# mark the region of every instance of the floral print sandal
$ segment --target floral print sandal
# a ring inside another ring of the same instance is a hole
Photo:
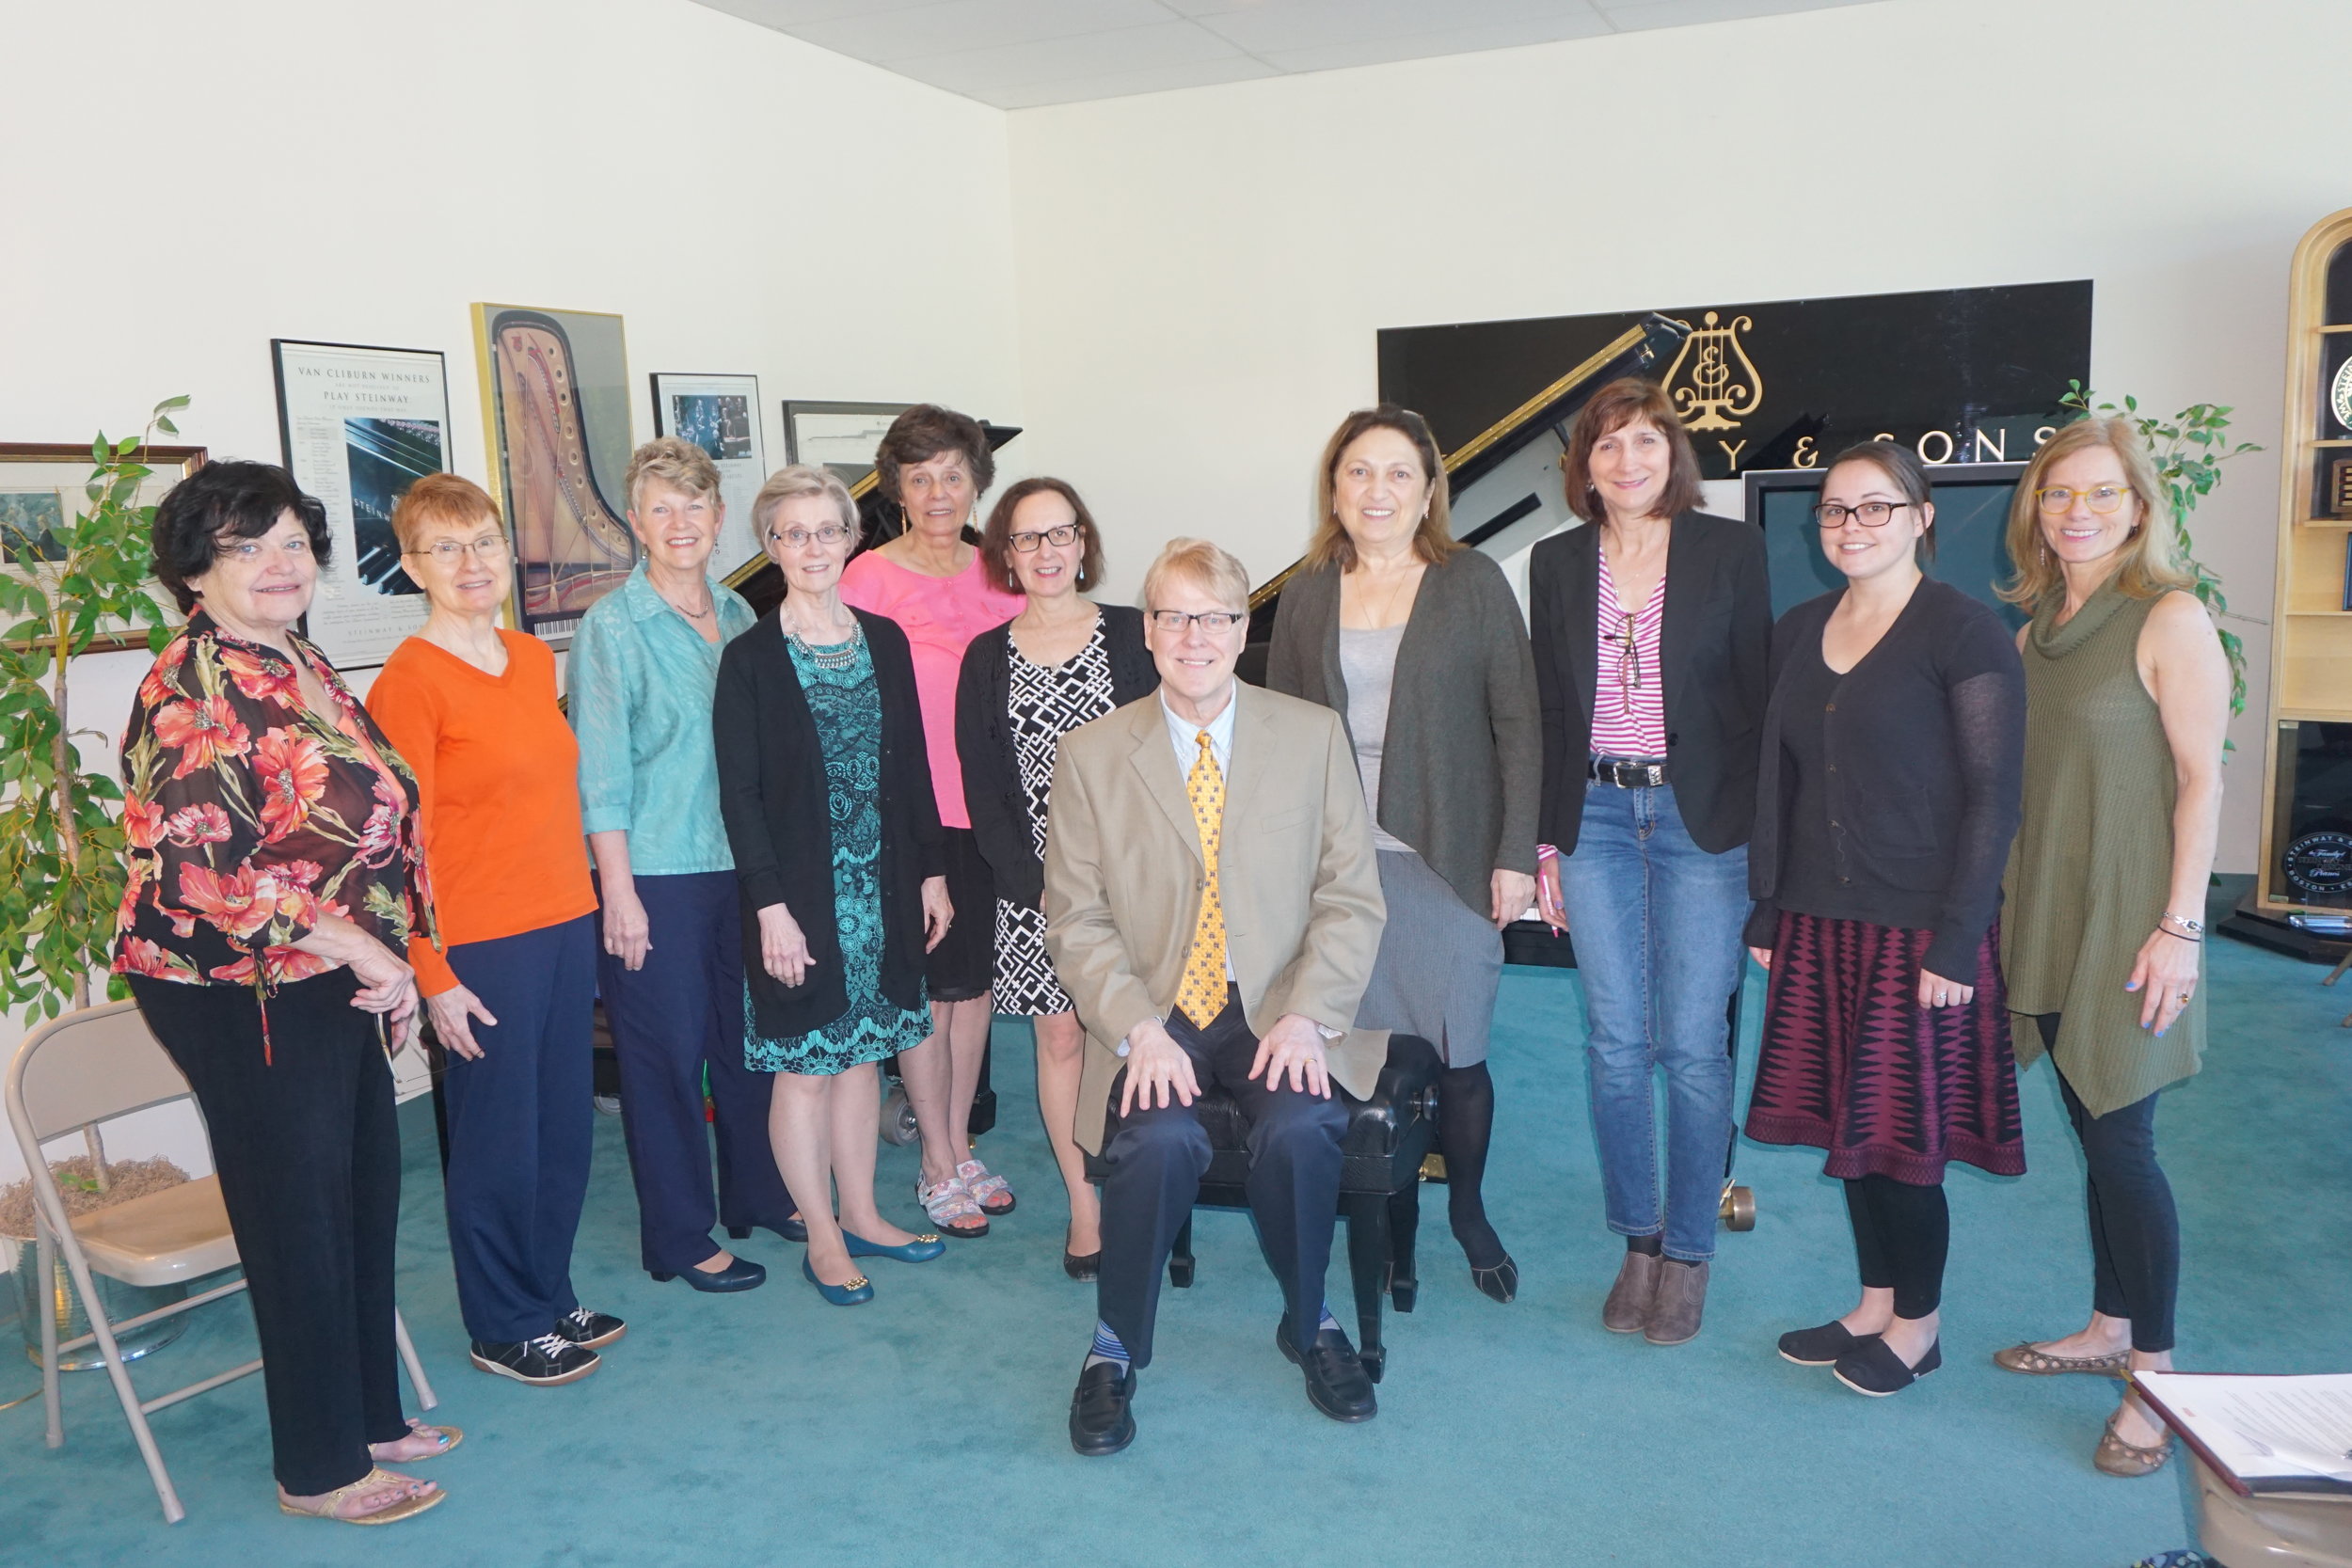
[[[976,1239],[986,1236],[990,1227],[984,1212],[960,1176],[935,1185],[926,1184],[918,1175],[915,1183],[915,1196],[941,1235],[952,1238]]]
[[[1016,1208],[1016,1201],[1005,1179],[991,1172],[977,1158],[961,1164],[957,1169],[957,1180],[965,1186],[983,1213],[993,1218],[1009,1214]]]

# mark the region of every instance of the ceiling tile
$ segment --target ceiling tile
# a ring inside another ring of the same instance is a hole
[[[1606,18],[1617,30],[1635,30],[1727,21],[1868,3],[1874,0],[1592,0]]]
[[[1262,57],[1288,73],[1333,70],[1592,37],[1610,33],[1609,24],[1588,10],[1581,16],[1570,14],[1421,35],[1338,41],[1306,48],[1263,52]]]
[[[796,25],[794,33],[807,41],[874,63],[888,65],[897,61],[990,47],[1009,47],[1169,22],[1169,13],[1158,0],[931,0],[928,2]]]
[[[706,6],[777,30],[797,35],[803,25],[846,17],[858,16],[919,7],[930,0],[698,0]]]
[[[1420,36],[1432,41],[1431,53],[1445,53],[1445,40],[1455,33],[1500,24],[1559,22],[1583,24],[1585,31],[1607,31],[1584,0],[1287,0],[1197,18],[1199,24],[1253,53],[1269,55],[1275,52],[1315,49],[1375,40]],[[1572,32],[1538,34],[1540,38],[1582,36]]]
[[[1231,43],[1187,22],[1170,22],[1019,44],[1009,44],[896,60],[890,69],[951,90],[979,96],[989,91],[1087,76],[1104,76],[1232,57],[1242,53]]]
[[[1227,58],[1031,85],[973,95],[1002,109],[1020,109],[1258,79],[1282,74],[1273,66],[1246,55]]]

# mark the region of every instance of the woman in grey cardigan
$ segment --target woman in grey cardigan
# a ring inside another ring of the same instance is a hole
[[[1436,1042],[1446,1065],[1440,1083],[1438,1140],[1448,1168],[1450,1221],[1479,1290],[1501,1303],[1515,1298],[1518,1272],[1486,1216],[1481,1187],[1493,1120],[1493,1086],[1485,1059],[1502,959],[1500,929],[1533,905],[1542,734],[1529,641],[1516,597],[1495,562],[1453,541],[1443,462],[1420,415],[1386,404],[1349,415],[1326,446],[1317,481],[1318,525],[1303,568],[1283,591],[1269,655],[1268,686],[1336,709],[1347,725],[1371,808],[1388,923],[1357,1024],[1417,1035]]]

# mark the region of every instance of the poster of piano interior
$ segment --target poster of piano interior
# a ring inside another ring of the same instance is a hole
[[[1709,512],[1743,515],[1743,478],[1755,469],[1814,469],[1848,445],[1883,435],[1911,446],[1931,465],[2019,462],[2059,422],[2069,381],[2089,379],[2092,284],[2084,280],[1889,294],[1664,307],[1653,310],[1386,329],[1377,334],[1380,397],[1423,413],[1447,457],[1457,536],[1502,561],[1524,593],[1524,554],[1539,539],[1571,524],[1557,468],[1573,415],[1600,385],[1619,374],[1642,374],[1664,383],[1697,448]]]
[[[281,443],[287,467],[302,489],[319,499],[326,511],[333,545],[306,623],[306,632],[341,669],[379,666],[397,644],[422,624],[426,600],[403,569],[390,521],[393,505],[418,477],[449,468],[449,418],[444,356],[438,352],[274,340]]]
[[[633,444],[622,319],[620,315],[477,303],[473,311],[493,493],[501,499],[514,548],[516,626],[563,648],[588,607],[625,581],[640,552],[626,520],[627,499],[619,491]]]

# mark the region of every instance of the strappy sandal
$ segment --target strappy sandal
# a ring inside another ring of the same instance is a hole
[[[411,1464],[447,1454],[463,1441],[464,1435],[462,1429],[453,1426],[435,1427],[417,1418],[408,1418],[406,1423],[410,1435],[435,1435],[441,1439],[440,1447],[430,1453],[394,1462],[401,1464]]]
[[[918,1175],[915,1183],[915,1196],[941,1235],[952,1238],[976,1239],[987,1236],[990,1228],[986,1215],[960,1177],[934,1185],[927,1185]]]
[[[2129,1350],[2098,1356],[2072,1357],[2051,1355],[2039,1350],[2029,1341],[1995,1352],[1992,1358],[1997,1366],[2011,1371],[2030,1375],[2055,1375],[2081,1373],[2122,1378],[2128,1374]]]
[[[358,1516],[346,1516],[338,1512],[345,1499],[364,1491],[385,1489],[392,1485],[415,1485],[414,1481],[375,1466],[360,1480],[326,1494],[319,1507],[297,1507],[280,1492],[278,1501],[281,1513],[296,1516],[316,1518],[359,1526],[384,1525],[413,1516],[442,1503],[449,1494],[437,1488],[421,1495],[413,1495],[386,1508]]]
[[[2121,1438],[2115,1428],[2121,1410],[2108,1417],[2093,1456],[2094,1466],[2105,1474],[2127,1479],[2143,1477],[2162,1468],[2170,1456],[2171,1434],[2168,1430],[2157,1444],[2144,1447],[2132,1444]]]
[[[1016,1208],[1016,1201],[1005,1179],[990,1171],[975,1158],[958,1165],[956,1175],[958,1180],[963,1183],[983,1213],[993,1218],[1009,1214]],[[991,1201],[1001,1195],[1001,1203]]]

